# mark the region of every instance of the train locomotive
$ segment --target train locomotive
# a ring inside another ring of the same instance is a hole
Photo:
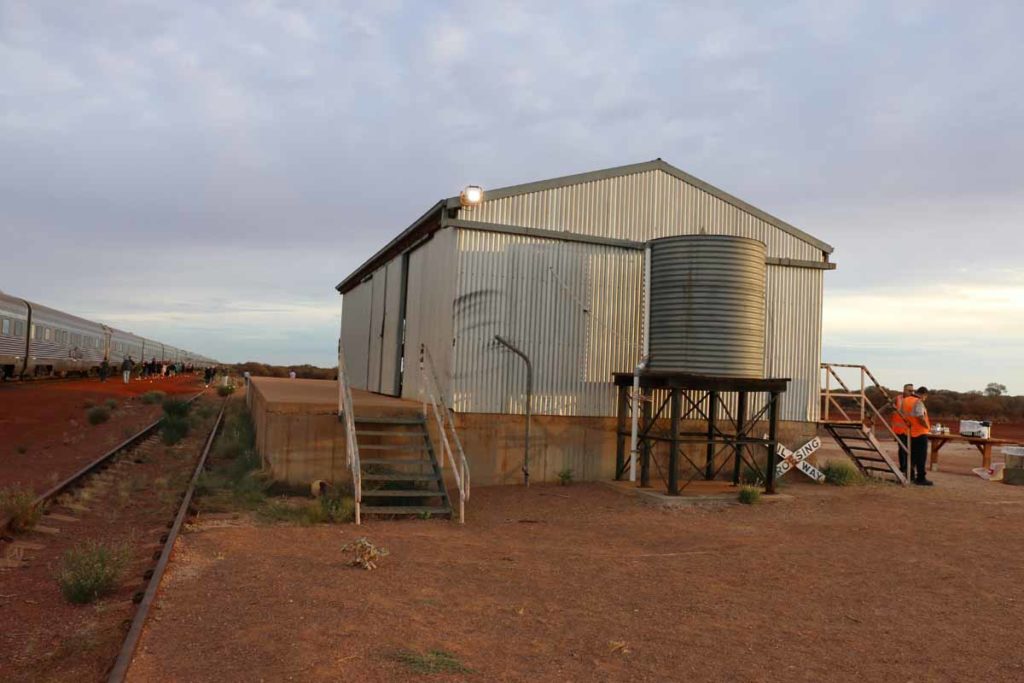
[[[19,298],[0,292],[0,379],[16,377],[37,377],[97,374],[104,358],[116,371],[124,358],[129,356],[137,362],[154,358],[162,362],[180,362],[201,368],[217,364],[214,360],[194,353]]]

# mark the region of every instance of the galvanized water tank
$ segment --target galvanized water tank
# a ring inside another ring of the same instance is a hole
[[[709,376],[763,378],[765,362],[766,248],[763,243],[749,238],[719,235],[688,235],[658,239],[650,242],[650,280],[648,301],[650,369],[676,371]]]

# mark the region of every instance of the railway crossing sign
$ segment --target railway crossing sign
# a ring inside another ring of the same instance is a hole
[[[790,450],[781,444],[777,444],[776,452],[779,459],[776,468],[776,477],[780,478],[792,469],[797,469],[816,481],[823,482],[826,476],[806,459],[821,447],[821,440],[817,436],[794,452]]]

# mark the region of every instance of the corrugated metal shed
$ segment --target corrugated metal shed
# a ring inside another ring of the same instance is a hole
[[[766,375],[793,379],[784,397],[781,418],[789,420],[817,420],[817,387],[820,353],[823,276],[831,246],[658,160],[653,162],[486,192],[484,204],[470,209],[458,208],[458,199],[442,201],[338,286],[346,297],[367,298],[360,280],[408,257],[408,295],[402,396],[416,398],[418,387],[418,350],[421,340],[430,347],[443,384],[450,378],[455,410],[468,412],[521,413],[525,376],[521,362],[494,346],[494,334],[504,335],[535,359],[535,413],[555,415],[614,415],[614,397],[609,374],[632,368],[641,355],[643,253],[637,245],[662,236],[705,233],[747,237],[764,242],[768,253]],[[346,300],[342,337],[349,355],[348,338],[358,345],[358,334],[345,330],[359,326],[386,327],[388,312],[372,310],[354,321]],[[382,367],[382,355],[368,348],[369,374]],[[386,298],[370,288],[374,302]],[[431,234],[435,236],[423,245],[415,241]],[[387,308],[399,305],[389,295]]]

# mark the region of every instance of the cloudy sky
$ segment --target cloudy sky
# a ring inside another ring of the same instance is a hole
[[[891,385],[908,380],[961,390],[997,380],[1024,394],[1024,40],[1024,3],[1014,1],[772,2],[434,2],[425,0],[356,2],[0,0],[0,289],[226,359],[332,364],[340,307],[332,285],[434,202],[471,182],[493,187],[660,157],[834,244],[839,269],[827,276],[825,359],[868,363]]]

